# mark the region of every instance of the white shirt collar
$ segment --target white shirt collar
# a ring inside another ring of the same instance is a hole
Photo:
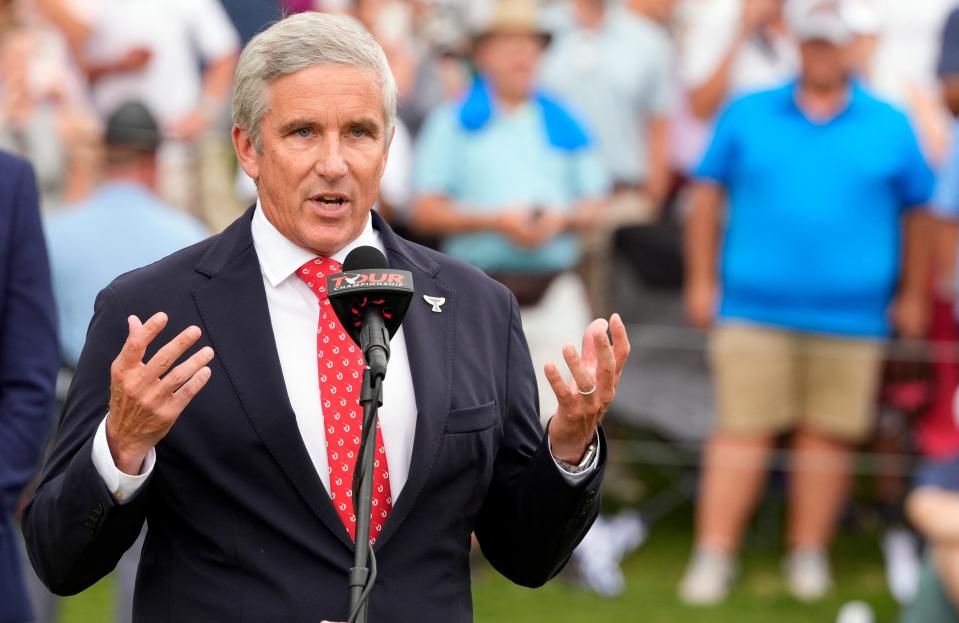
[[[288,278],[306,262],[317,257],[316,253],[297,245],[288,239],[267,219],[258,200],[252,219],[251,230],[254,245],[262,272],[272,286],[275,287]],[[385,254],[385,250],[378,232],[372,227],[372,218],[368,215],[365,226],[358,237],[331,256],[330,258],[342,263],[351,250],[360,246],[373,246]]]

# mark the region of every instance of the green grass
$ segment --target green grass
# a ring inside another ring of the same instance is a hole
[[[534,591],[515,587],[493,572],[484,573],[474,584],[476,623],[513,622],[579,623],[584,621],[663,623],[711,622],[764,623],[771,621],[787,623],[833,622],[841,605],[852,600],[863,600],[874,609],[879,623],[896,621],[897,608],[886,590],[876,536],[844,533],[837,543],[832,556],[838,585],[830,597],[814,605],[804,604],[789,596],[780,573],[781,552],[779,548],[751,548],[744,556],[740,581],[729,600],[719,607],[705,609],[684,607],[676,598],[676,588],[689,554],[691,528],[686,520],[679,524],[662,525],[654,529],[647,542],[626,561],[627,591],[617,599],[600,599],[561,580],[553,581],[544,588]]]
[[[567,623],[598,622],[688,623],[697,622],[724,623],[784,623],[833,622],[841,605],[850,600],[862,600],[871,605],[877,616],[877,623],[894,623],[898,609],[886,591],[876,534],[847,531],[840,533],[832,555],[837,582],[831,597],[813,605],[800,603],[788,595],[780,573],[781,549],[770,535],[753,534],[743,559],[741,579],[730,599],[719,607],[707,609],[687,609],[677,601],[675,589],[688,556],[691,530],[689,510],[668,518],[655,527],[650,537],[625,563],[628,587],[624,596],[614,599],[600,599],[560,579],[534,591],[514,586],[486,566],[481,566],[474,582],[474,605],[477,623]],[[111,621],[113,591],[111,579],[107,578],[81,595],[66,600],[62,623],[101,623]]]
[[[112,575],[105,578],[79,595],[62,600],[61,609],[60,623],[107,623],[113,621],[115,614],[113,582]]]

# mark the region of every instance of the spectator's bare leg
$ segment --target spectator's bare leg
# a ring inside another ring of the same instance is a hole
[[[766,435],[754,435],[723,433],[715,433],[706,446],[703,460],[702,479],[697,508],[697,548],[732,553],[738,549],[743,531],[755,507],[766,480],[768,458],[773,445],[773,437]]]
[[[919,532],[929,539],[937,574],[953,604],[959,609],[959,520],[959,493],[954,492],[932,486],[922,486],[911,493],[906,502],[907,516]]]
[[[922,486],[913,491],[907,498],[906,507],[908,518],[922,534],[935,544],[941,544],[959,547],[959,493],[954,492],[932,486]]]
[[[933,560],[942,585],[954,606],[959,607],[959,544],[953,543],[934,544],[932,551]]]
[[[790,547],[795,550],[826,550],[833,535],[838,515],[849,489],[852,451],[848,445],[801,428],[794,436],[792,465],[793,475],[790,496],[790,517],[788,540]]]

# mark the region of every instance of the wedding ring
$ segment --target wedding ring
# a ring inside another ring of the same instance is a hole
[[[596,389],[596,385],[595,384],[587,391],[583,390],[577,386],[577,390],[580,394],[584,396],[588,396],[594,393]]]

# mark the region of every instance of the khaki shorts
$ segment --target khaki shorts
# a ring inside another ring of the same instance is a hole
[[[709,355],[715,380],[718,429],[723,432],[753,434],[779,434],[799,427],[850,442],[862,441],[870,433],[884,350],[883,344],[877,340],[829,337],[745,324],[731,324],[717,327],[710,338]]]

